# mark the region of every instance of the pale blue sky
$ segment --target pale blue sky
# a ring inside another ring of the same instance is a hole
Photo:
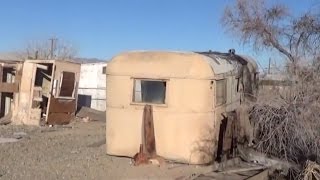
[[[86,57],[94,57],[104,59],[108,59],[117,54],[124,51],[141,49],[152,50],[162,50],[205,51],[210,49],[220,51],[226,51],[230,48],[235,48],[236,52],[248,54],[259,58],[260,55],[254,54],[250,48],[240,46],[237,40],[225,32],[220,23],[220,18],[226,4],[234,3],[234,0],[122,0],[11,0],[1,0],[0,5],[0,52],[17,50],[23,48],[29,40],[46,40],[52,35],[70,42],[79,50],[79,56]],[[296,13],[306,10],[320,0],[269,0],[271,3],[280,1],[286,4]],[[264,56],[261,63],[266,64],[263,62],[268,57]]]

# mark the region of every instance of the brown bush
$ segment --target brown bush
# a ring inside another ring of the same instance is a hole
[[[320,163],[320,138],[320,82],[320,72],[317,66],[313,64],[312,66],[307,66],[296,68],[295,75],[291,76],[291,86],[286,91],[278,92],[265,92],[260,94],[258,101],[254,104],[250,114],[250,119],[254,127],[255,147],[259,151],[294,162],[301,164],[302,163],[309,159]]]

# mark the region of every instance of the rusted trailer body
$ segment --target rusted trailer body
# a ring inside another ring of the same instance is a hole
[[[167,159],[194,164],[202,164],[210,162],[216,158],[218,151],[228,149],[232,145],[233,131],[229,129],[235,126],[222,123],[228,118],[230,113],[235,111],[244,99],[244,94],[254,93],[256,89],[257,66],[254,61],[248,58],[230,53],[204,52],[197,53],[191,52],[170,52],[148,51],[123,53],[113,58],[107,67],[107,113],[106,130],[107,154],[132,157],[137,153],[142,142],[142,117],[145,104],[153,106],[153,118],[156,148],[157,154]]]

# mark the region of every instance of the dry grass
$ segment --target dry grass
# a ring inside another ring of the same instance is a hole
[[[250,119],[254,127],[255,148],[261,152],[295,163],[300,164],[302,169],[303,165],[310,160],[319,163],[320,161],[320,105],[320,72],[318,67],[314,64],[311,66],[306,66],[295,69],[295,76],[292,76],[292,85],[287,89],[281,92],[277,91],[277,92],[272,91],[260,93],[258,100],[254,105],[250,113]]]
[[[307,161],[303,172],[300,174],[300,178],[304,180],[320,180],[320,166],[316,163],[312,161]]]

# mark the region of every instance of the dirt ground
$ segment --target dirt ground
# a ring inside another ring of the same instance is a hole
[[[0,143],[0,179],[20,180],[55,179],[113,179],[190,179],[197,174],[207,172],[209,167],[192,166],[181,164],[173,164],[169,163],[162,167],[158,167],[153,165],[134,167],[131,163],[131,159],[127,158],[115,157],[106,155],[105,138],[105,123],[101,121],[85,122],[75,121],[67,126],[43,127],[38,127],[16,126],[12,125],[0,126],[0,138],[14,138],[20,140],[16,142]]]

